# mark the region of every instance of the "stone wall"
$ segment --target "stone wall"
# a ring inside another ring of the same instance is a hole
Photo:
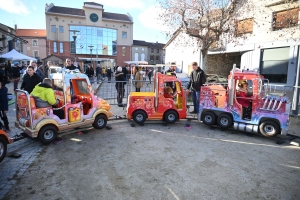
[[[221,75],[227,77],[232,68],[234,63],[238,64],[237,65],[238,68],[240,64],[240,62],[238,56],[234,55],[226,54],[217,54],[215,55],[207,55],[206,73],[209,74],[216,74]]]

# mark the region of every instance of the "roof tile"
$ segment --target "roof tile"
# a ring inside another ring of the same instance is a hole
[[[46,37],[46,30],[44,29],[17,29],[15,35],[21,37]]]

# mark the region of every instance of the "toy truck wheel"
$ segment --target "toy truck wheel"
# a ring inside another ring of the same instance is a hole
[[[94,121],[93,126],[95,129],[102,129],[106,126],[107,122],[107,119],[105,115],[101,114],[97,115],[97,116]]]
[[[170,110],[166,112],[164,116],[164,120],[168,123],[174,123],[178,120],[178,116],[176,111]]]
[[[226,129],[232,126],[233,122],[233,120],[231,116],[227,114],[223,113],[224,114],[219,115],[217,119],[217,122],[220,127]]]
[[[1,137],[0,138],[0,163],[1,163],[5,156],[7,151],[7,142],[5,138]]]
[[[141,124],[143,124],[146,120],[147,116],[146,118],[146,113],[144,111],[138,110],[140,111],[136,111],[133,115],[133,119],[136,123]]]
[[[215,125],[216,121],[216,115],[212,112],[204,112],[202,115],[202,120],[205,125]]]
[[[44,144],[49,144],[55,140],[57,136],[58,133],[56,127],[53,125],[47,125],[43,127],[42,127],[39,132],[38,135],[38,140]]]
[[[261,134],[267,137],[271,137],[275,136],[280,133],[280,128],[277,123],[276,123],[272,121],[265,121],[263,122],[259,125],[259,129]]]

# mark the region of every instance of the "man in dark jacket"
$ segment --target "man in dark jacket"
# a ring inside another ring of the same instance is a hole
[[[115,75],[115,79],[116,83],[115,85],[117,92],[117,97],[118,105],[119,107],[123,107],[122,101],[123,99],[125,90],[124,87],[126,83],[123,72],[122,71],[122,67],[118,67],[117,70],[116,74]]]
[[[0,82],[0,117],[4,123],[0,122],[0,129],[2,129],[6,131],[8,133],[10,132],[8,119],[6,113],[7,115],[8,109],[8,98],[7,100],[8,90],[6,86],[5,88],[5,84],[2,82]],[[4,125],[3,127],[3,123]]]
[[[76,67],[76,66],[72,64],[71,60],[68,58],[66,60],[66,64],[65,68],[71,70],[79,69],[77,70],[81,71],[79,67]]]
[[[21,89],[25,90],[26,91],[30,94],[36,85],[40,83],[41,81],[42,83],[42,79],[35,73],[34,68],[33,66],[29,66],[27,69],[27,73],[24,75],[23,80],[21,87]]]
[[[127,81],[127,73],[128,75],[127,65],[123,67],[122,68],[122,72],[124,76],[125,81]]]
[[[195,113],[194,114],[198,113],[199,109],[199,102],[201,86],[206,82],[206,76],[204,71],[198,66],[197,62],[192,62],[193,71],[191,72],[190,76],[190,80],[187,87],[188,90],[191,90],[192,94],[194,109],[191,113]]]
[[[94,81],[94,70],[89,64],[86,69],[85,73],[89,78],[91,83],[95,82]]]

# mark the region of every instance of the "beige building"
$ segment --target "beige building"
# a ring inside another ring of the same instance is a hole
[[[97,62],[104,66],[110,66],[123,65],[125,61],[130,60],[131,56],[131,48],[133,37],[133,22],[132,17],[128,14],[121,14],[105,12],[102,4],[91,2],[84,2],[83,8],[69,8],[56,6],[52,3],[46,6],[45,10],[46,20],[47,48],[47,55],[50,56],[52,55],[60,57],[70,57],[71,60],[75,61],[75,55],[78,60],[83,61],[79,64],[85,65],[92,62],[94,67]]]

